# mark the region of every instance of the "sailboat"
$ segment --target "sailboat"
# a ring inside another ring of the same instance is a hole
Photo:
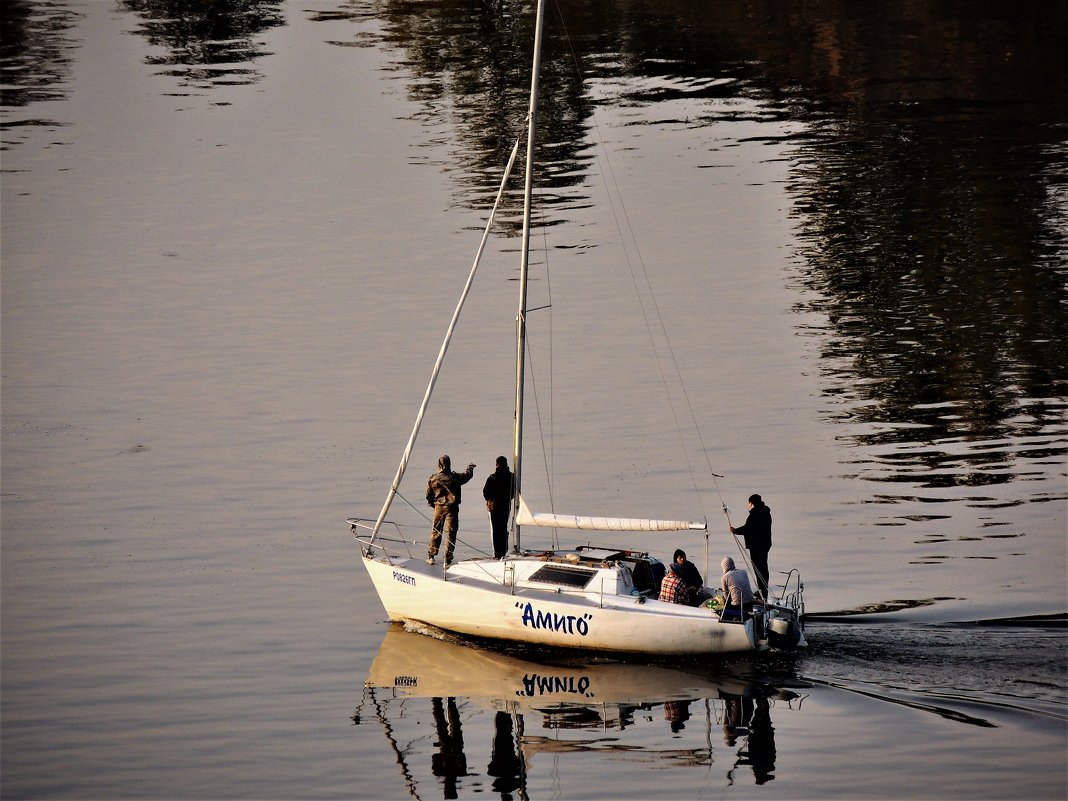
[[[663,565],[647,552],[619,547],[599,547],[587,544],[568,549],[524,549],[519,534],[525,527],[604,532],[707,531],[707,521],[610,517],[532,512],[522,494],[523,439],[528,276],[533,176],[544,9],[540,0],[536,9],[534,48],[527,129],[522,238],[516,335],[513,464],[515,479],[511,552],[502,558],[478,557],[436,566],[412,551],[410,538],[386,517],[398,491],[442,364],[494,221],[492,211],[470,272],[442,344],[414,426],[382,508],[375,519],[353,517],[346,520],[361,546],[362,561],[391,621],[426,624],[455,634],[530,645],[611,653],[696,656],[805,646],[803,585],[796,571],[789,572],[779,594],[749,608],[734,607],[711,599],[697,607],[657,600]],[[498,207],[522,141],[515,142],[493,209]]]

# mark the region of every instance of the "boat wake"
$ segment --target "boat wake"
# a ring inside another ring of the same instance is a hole
[[[848,620],[841,622],[823,621],[809,624],[810,650],[798,658],[795,669],[809,681],[945,715],[977,722],[1010,712],[1068,720],[1068,683],[1063,665],[1068,664],[1068,641],[1057,626],[991,624],[982,626],[951,623],[925,624],[898,622],[861,623]]]
[[[903,610],[929,607],[941,602],[947,601],[960,600],[952,597],[945,596],[926,599],[908,599],[894,600],[862,605],[851,609],[806,614],[806,620],[840,620],[846,618],[870,615],[875,615],[899,612]]]

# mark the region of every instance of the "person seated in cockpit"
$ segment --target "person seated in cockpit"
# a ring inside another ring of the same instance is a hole
[[[754,597],[747,572],[743,569],[737,569],[732,557],[725,557],[721,563],[723,573],[721,584],[725,598],[725,607],[720,618],[738,619],[748,612],[752,610]]]
[[[680,579],[690,588],[691,595],[695,595],[701,591],[704,585],[704,581],[699,570],[693,563],[688,560],[685,552],[681,549],[677,549],[674,553],[673,558],[673,564],[678,566]]]
[[[691,595],[690,588],[681,580],[679,566],[674,563],[670,564],[662,581],[658,600],[665,602],[681,604],[689,604]]]

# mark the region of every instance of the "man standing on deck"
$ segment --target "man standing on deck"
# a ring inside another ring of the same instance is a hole
[[[483,494],[491,521],[494,558],[500,559],[506,555],[508,543],[508,521],[515,490],[514,474],[509,469],[506,457],[500,455],[496,460],[496,469],[487,479],[484,486]]]
[[[745,524],[736,528],[731,526],[730,531],[735,534],[743,534],[745,546],[749,551],[755,573],[760,594],[766,599],[768,598],[769,578],[768,553],[772,545],[772,519],[770,509],[763,501],[759,494],[752,494],[748,500],[749,513]]]
[[[475,464],[469,464],[464,474],[451,472],[451,458],[447,455],[442,455],[438,461],[439,471],[430,476],[427,483],[426,498],[428,504],[434,508],[432,530],[428,552],[427,564],[433,565],[440,546],[443,533],[446,541],[445,563],[447,567],[452,561],[458,527],[458,508],[461,502],[461,486],[471,480]]]

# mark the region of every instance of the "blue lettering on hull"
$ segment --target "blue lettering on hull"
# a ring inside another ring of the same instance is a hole
[[[573,695],[580,695],[586,698],[592,698],[595,694],[589,691],[591,681],[586,675],[569,675],[545,676],[536,674],[526,674],[523,679],[523,689],[515,691],[518,697],[529,697],[566,694]]]
[[[589,622],[594,615],[587,613],[580,615],[566,615],[536,610],[530,602],[525,603],[517,602],[515,606],[521,610],[523,625],[537,630],[548,630],[568,634],[576,634],[585,638],[589,632]]]

